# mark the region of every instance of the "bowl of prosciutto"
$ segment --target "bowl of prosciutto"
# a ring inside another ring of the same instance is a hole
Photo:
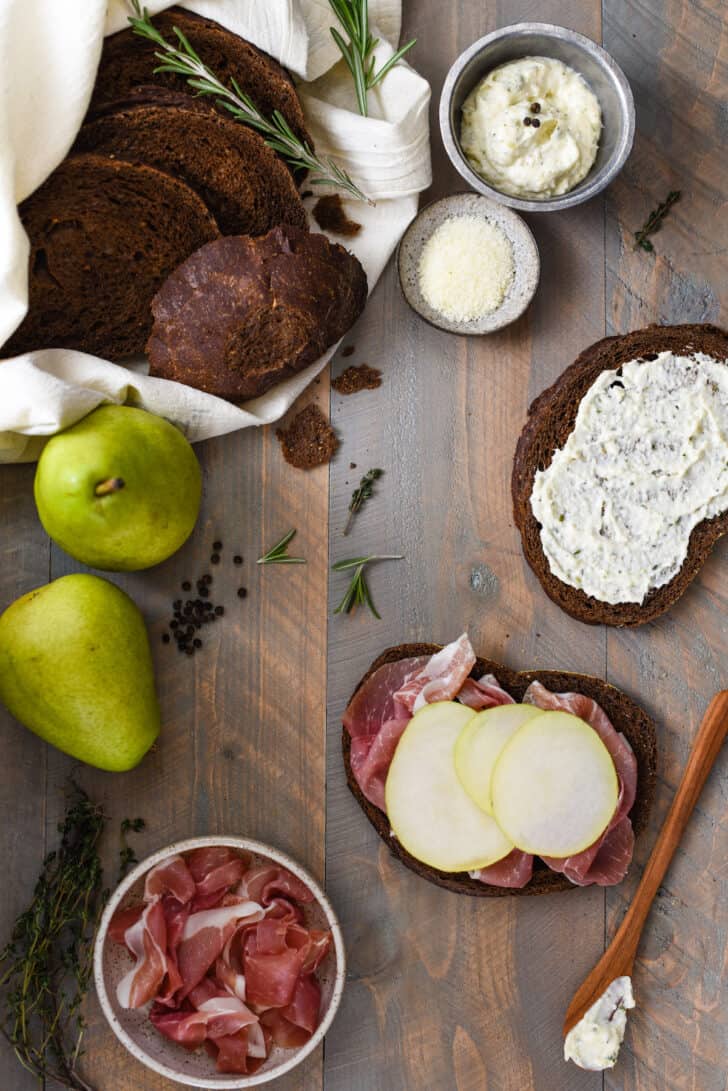
[[[345,956],[340,928],[329,900],[311,876],[285,854],[259,842],[235,837],[205,837],[178,842],[150,856],[125,877],[110,899],[101,921],[94,957],[95,984],[103,1011],[116,1036],[136,1059],[163,1076],[194,1088],[240,1089],[265,1083],[291,1070],[316,1048],[330,1026],[340,1002],[345,974]]]

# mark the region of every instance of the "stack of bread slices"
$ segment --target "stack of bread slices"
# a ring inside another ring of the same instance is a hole
[[[211,98],[196,98],[181,75],[156,72],[155,45],[128,29],[106,39],[88,114],[68,157],[20,207],[20,216],[31,241],[28,315],[2,349],[4,357],[47,347],[75,348],[118,361],[143,352],[153,326],[151,302],[168,277],[196,250],[225,236],[263,237],[274,228],[299,234],[308,232],[306,215],[293,172],[257,132],[241,124]],[[214,73],[228,85],[232,79],[266,117],[279,110],[299,139],[311,143],[292,79],[277,62],[219,24],[174,7],[154,18],[155,27],[170,41],[177,26]],[[224,396],[249,396],[256,384],[224,381]],[[353,257],[346,255],[352,265],[344,274],[350,280],[363,273]],[[331,344],[338,329],[322,339]],[[347,315],[348,326],[358,314]]]

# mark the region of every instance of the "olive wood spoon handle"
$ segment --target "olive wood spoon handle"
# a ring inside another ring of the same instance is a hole
[[[686,767],[667,816],[660,831],[633,900],[608,948],[575,994],[564,1017],[564,1036],[576,1025],[616,978],[631,975],[640,937],[653,900],[667,871],[694,807],[728,732],[728,690],[723,690],[714,696],[702,720],[691,749]]]

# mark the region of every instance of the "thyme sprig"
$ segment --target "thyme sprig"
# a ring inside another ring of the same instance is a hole
[[[356,610],[359,605],[365,605],[378,620],[380,615],[375,607],[366,578],[365,570],[368,565],[377,562],[403,559],[403,555],[370,555],[363,557],[357,557],[336,562],[332,567],[332,571],[339,572],[354,569],[354,573],[350,583],[341,601],[335,609],[333,614],[349,613]]]
[[[383,476],[384,470],[380,468],[371,468],[361,479],[359,485],[352,493],[352,497],[348,509],[349,515],[343,531],[344,537],[348,534],[354,517],[368,499],[372,497],[374,493],[374,482]]]
[[[658,205],[650,214],[640,230],[634,233],[635,241],[635,249],[640,248],[648,252],[654,252],[654,247],[649,237],[660,230],[667,215],[672,207],[681,198],[681,190],[671,190],[665,200]]]
[[[292,529],[255,562],[260,565],[273,564],[306,564],[305,558],[289,556],[287,551],[290,543],[297,533],[296,529]]]
[[[128,834],[131,832],[138,833],[145,829],[146,824],[143,818],[138,817],[134,819],[125,818],[121,821],[120,832],[121,847],[119,853],[119,879],[125,877],[131,867],[138,863],[138,858],[134,849],[128,842]]]
[[[251,98],[243,92],[235,79],[231,78],[228,88],[201,59],[179,27],[173,28],[177,41],[176,45],[165,38],[153,25],[147,7],[142,8],[139,0],[131,0],[134,13],[129,22],[135,34],[152,42],[158,47],[155,56],[160,62],[154,73],[170,72],[180,75],[186,79],[189,86],[201,96],[212,96],[238,121],[260,132],[267,144],[294,168],[308,171],[307,183],[311,185],[335,185],[359,200],[373,203],[356,185],[348,174],[329,157],[318,157],[307,142],[297,137],[280,111],[274,110],[270,117],[266,117],[260,112]]]
[[[94,1091],[79,1071],[85,1023],[81,1005],[90,984],[94,941],[107,891],[103,890],[98,842],[107,821],[102,811],[82,790],[74,786],[74,797],[59,828],[61,839],[58,849],[47,854],[29,907],[17,918],[9,944],[0,953],[0,1031],[9,1042],[22,1066],[39,1079],[52,1080],[76,1091]]]
[[[330,31],[352,75],[359,111],[362,116],[368,116],[367,92],[378,84],[392,67],[416,44],[416,39],[412,39],[400,48],[375,72],[375,59],[373,55],[379,40],[371,35],[369,27],[368,10],[368,0],[329,0],[330,5],[340,23],[348,36],[348,43],[343,37],[337,28],[331,27]]]

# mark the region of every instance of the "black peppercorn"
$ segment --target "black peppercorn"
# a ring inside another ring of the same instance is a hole
[[[218,552],[223,549],[223,544],[221,540],[216,540],[218,541],[213,542],[213,551]]]
[[[199,588],[200,597],[201,595],[204,599],[209,596],[209,591],[208,586],[204,585]]]
[[[221,605],[219,605],[215,607],[214,613],[219,617],[224,615],[224,607]]]
[[[531,126],[532,122],[532,121],[531,117],[527,116],[523,118],[523,122],[524,126]]]
[[[239,555],[235,555],[233,559],[234,565],[238,566],[242,565],[243,561],[243,557]]]
[[[186,580],[181,584],[182,590],[187,591],[191,590],[191,582]]]
[[[247,589],[244,587],[240,587],[237,592],[238,597],[242,599],[246,598],[247,596]]]
[[[536,128],[540,127],[540,122],[537,118],[533,118],[532,123],[533,127]]]
[[[215,565],[219,564],[220,560],[220,556],[218,552],[213,552],[210,558],[211,564]]]
[[[194,648],[198,648],[202,647],[202,643],[201,639],[197,638],[195,638],[193,642]]]
[[[163,633],[162,636],[162,642],[166,644],[170,643],[170,634],[168,633]]]
[[[533,102],[530,107],[530,111],[534,114],[538,114],[541,110],[541,106],[539,102]]]

